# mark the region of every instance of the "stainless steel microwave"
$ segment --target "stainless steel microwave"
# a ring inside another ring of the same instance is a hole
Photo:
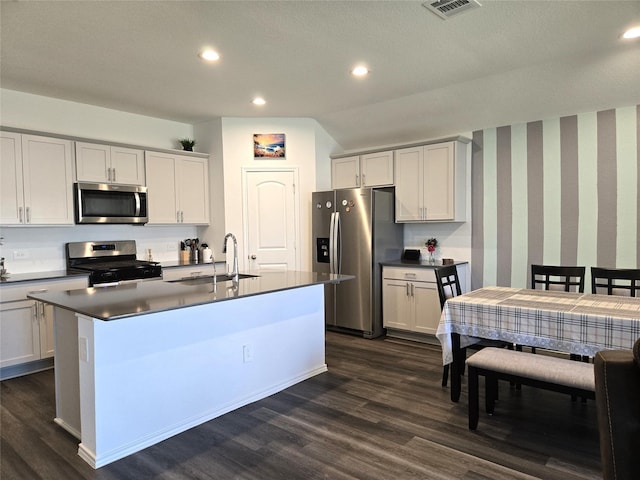
[[[147,195],[147,187],[126,185],[121,185],[86,183],[75,183],[75,220],[77,224],[143,224],[148,222]]]

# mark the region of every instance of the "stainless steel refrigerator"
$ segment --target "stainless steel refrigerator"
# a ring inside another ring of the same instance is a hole
[[[367,338],[374,338],[382,334],[381,268],[380,263],[386,260],[399,260],[403,247],[403,225],[394,223],[394,188],[363,189],[346,189],[312,193],[313,270],[317,272],[336,273],[355,275],[356,279],[342,282],[336,285],[327,285],[325,293],[325,314],[327,328],[360,334]]]

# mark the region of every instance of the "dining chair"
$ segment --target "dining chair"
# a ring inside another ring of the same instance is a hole
[[[450,298],[452,298],[462,294],[462,291],[457,271],[456,265],[447,265],[435,269],[436,281],[441,308],[443,309],[446,301]],[[504,347],[509,344],[505,342],[487,339],[483,339],[478,343],[474,344],[462,349],[462,364],[459,372],[464,372],[464,364],[466,356],[466,348],[479,349],[489,346],[494,347]],[[443,366],[442,387],[447,386],[449,375],[449,365]]]
[[[584,293],[585,275],[586,268],[583,266],[566,266],[544,265],[537,265],[531,264],[531,289],[558,290],[568,292],[575,291],[573,292]],[[590,362],[590,357],[571,354],[570,359],[577,361]],[[516,350],[522,350],[522,345],[516,345]],[[536,353],[535,347],[531,347],[531,352]],[[576,396],[572,394],[572,400],[576,401]],[[583,402],[587,400],[583,396]]]
[[[585,267],[581,266],[565,266],[543,265],[535,265],[531,264],[531,289],[558,290],[563,290],[567,292],[576,291],[580,293],[584,293],[585,273]]]
[[[596,267],[591,267],[591,281],[593,294],[622,295],[634,297],[640,296],[640,269],[612,269]]]

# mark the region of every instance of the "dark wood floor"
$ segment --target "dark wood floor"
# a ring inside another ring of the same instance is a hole
[[[465,391],[458,405],[449,401],[449,390],[440,386],[441,364],[439,347],[387,339],[368,340],[335,333],[327,333],[327,360],[329,371],[270,397],[220,417],[95,471],[77,456],[77,441],[51,421],[55,415],[53,371],[49,371],[1,382],[1,479],[168,479],[509,479],[563,480],[601,478],[595,407],[594,403],[572,403],[568,396],[524,387],[521,392],[510,390],[507,384],[501,385],[500,401],[492,418],[482,412],[478,431],[468,431]]]

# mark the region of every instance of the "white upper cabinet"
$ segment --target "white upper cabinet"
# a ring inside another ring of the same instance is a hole
[[[332,159],[332,189],[367,187],[389,186],[394,184],[394,163],[392,151],[365,154],[360,156],[354,156],[336,159]]]
[[[444,142],[396,150],[395,155],[396,215],[396,222],[427,222],[466,221],[466,144],[458,141]]]
[[[81,182],[110,183],[145,186],[144,150],[81,142],[76,142],[76,162],[77,180]]]
[[[360,161],[359,156],[331,159],[332,171],[332,189],[355,188],[360,186]]]
[[[62,139],[6,132],[0,132],[1,142],[1,161],[0,225],[70,225],[74,223],[73,206],[73,186],[72,142]]]
[[[148,203],[149,224],[174,224],[179,223],[203,225],[209,223],[209,202],[208,163],[207,159],[171,154],[147,151],[145,156]]]

